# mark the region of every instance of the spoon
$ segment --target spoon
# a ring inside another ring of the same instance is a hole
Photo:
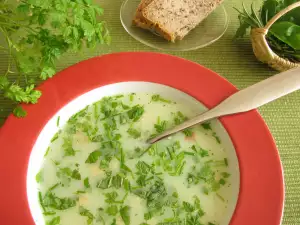
[[[300,89],[300,68],[295,68],[290,70],[283,72],[264,80],[249,87],[235,93],[227,98],[219,104],[213,108],[193,118],[186,121],[179,125],[174,127],[147,141],[150,145],[160,140],[173,134],[195,125],[216,118],[223,116],[245,112],[252,110],[279,98],[297,90]]]

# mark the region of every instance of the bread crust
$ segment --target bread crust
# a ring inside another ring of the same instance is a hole
[[[138,26],[144,29],[147,29],[147,24],[145,24],[145,23],[142,12],[146,6],[147,7],[153,0],[142,0],[139,5],[136,11],[136,12],[135,16],[133,20],[133,24]]]
[[[144,9],[150,5],[155,0],[142,0],[137,8],[135,16],[133,20],[133,24],[141,28],[146,29],[161,36],[169,41],[175,41],[175,39],[173,36],[163,29],[161,25],[157,23],[154,23],[148,19],[144,17]]]

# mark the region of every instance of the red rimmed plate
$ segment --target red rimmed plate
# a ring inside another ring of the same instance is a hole
[[[31,151],[41,131],[51,118],[64,106],[75,98],[101,86],[120,82],[137,81],[144,81],[163,84],[177,89],[186,93],[200,101],[209,108],[213,107],[226,97],[237,91],[231,84],[213,72],[194,63],[171,56],[152,53],[120,53],[94,58],[80,63],[61,72],[38,88],[44,92],[38,104],[24,107],[28,112],[28,116],[22,120],[10,116],[0,131],[0,144],[1,148],[0,171],[2,184],[0,190],[2,203],[0,207],[1,211],[1,223],[13,225],[35,225],[29,207],[26,188],[28,163]],[[273,139],[266,125],[255,110],[244,114],[225,117],[221,121],[231,138],[238,156],[240,172],[240,191],[235,211],[230,223],[232,225],[257,225],[261,224],[276,225],[281,224],[284,196],[284,189],[282,169],[278,153]]]

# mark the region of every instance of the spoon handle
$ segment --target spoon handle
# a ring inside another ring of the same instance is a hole
[[[235,93],[210,110],[203,113],[171,129],[164,132],[158,136],[152,139],[148,140],[149,143],[154,143],[163,138],[197,124],[202,123],[208,120],[222,116],[244,112],[257,108],[290,93],[300,89],[300,68],[295,68],[271,77]]]

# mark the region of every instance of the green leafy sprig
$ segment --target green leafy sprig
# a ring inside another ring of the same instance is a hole
[[[266,37],[269,45],[273,51],[281,57],[285,58],[293,62],[300,62],[300,8],[296,8],[283,16],[277,21],[272,25]],[[252,3],[251,7],[249,12],[247,8],[243,3],[243,7],[242,11],[235,8],[239,13],[238,17],[240,22],[240,26],[236,33],[235,38],[239,38],[244,36],[249,28],[253,28],[264,27],[270,19],[274,17],[277,13],[294,3],[298,0],[264,0],[263,4],[257,13]]]
[[[99,21],[98,17],[103,15],[103,9],[97,5],[93,4],[91,0],[25,0],[20,2],[17,6],[9,4],[7,0],[0,0],[0,31],[4,37],[6,43],[0,47],[0,51],[4,51],[8,56],[8,64],[7,69],[4,74],[0,74],[0,94],[9,99],[15,104],[23,103],[28,104],[36,104],[42,93],[38,90],[34,90],[34,85],[37,79],[28,79],[28,75],[39,74],[39,79],[44,80],[52,77],[56,72],[56,68],[55,63],[63,54],[69,51],[77,52],[84,46],[90,48],[95,47],[98,43],[103,44],[109,44],[111,40],[105,21]],[[26,112],[20,107],[18,107],[14,110],[14,114],[19,117],[26,116]],[[17,80],[12,80],[9,75],[17,72],[18,76]]]

